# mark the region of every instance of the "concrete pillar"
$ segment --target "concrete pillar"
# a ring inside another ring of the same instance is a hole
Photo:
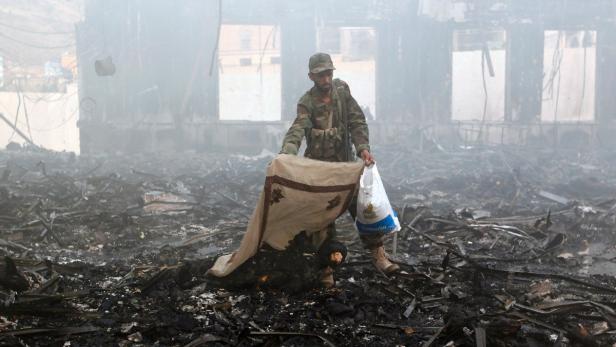
[[[531,122],[540,121],[543,78],[544,32],[540,24],[514,24],[507,32],[506,87],[505,112],[505,120],[515,122]]]
[[[401,23],[390,21],[380,23],[376,26],[377,38],[376,71],[376,87],[375,91],[376,105],[376,112],[379,121],[396,120],[401,120],[406,113],[404,112],[405,104],[405,94],[408,96],[409,91],[405,91],[403,87],[404,73],[407,69],[402,63],[401,48],[401,44],[402,32],[400,24]]]
[[[610,123],[616,121],[616,99],[613,94],[616,89],[616,26],[612,24],[607,24],[600,27],[597,32],[596,73],[596,104],[595,120],[601,123]]]
[[[452,30],[449,24],[418,17],[414,11],[409,11],[406,16],[382,23],[377,26],[377,39],[378,43],[376,78],[377,86],[376,90],[377,110],[379,120],[388,120],[406,122],[412,124],[448,121],[451,117],[451,71],[452,57],[451,52]]]
[[[200,65],[198,61],[193,62],[190,70],[198,74],[197,80],[187,82],[185,93],[190,93],[190,87],[197,89],[192,95],[195,98],[203,97],[202,105],[203,109],[197,109],[197,114],[204,114],[206,119],[211,120],[218,120],[220,116],[219,111],[219,51],[216,45],[218,38],[218,27],[219,23],[218,12],[212,9],[218,10],[218,4],[220,3],[215,0],[204,1],[206,18],[204,21],[202,35],[202,46],[198,46],[197,59],[203,58],[206,64]],[[183,99],[183,113],[187,111],[187,105],[191,101]],[[200,82],[199,78],[204,78]]]
[[[313,85],[308,76],[308,61],[310,56],[316,52],[316,29],[314,19],[314,12],[310,11],[289,11],[281,21],[281,87],[282,91],[281,102],[281,120],[293,120],[296,115],[296,107],[298,99]]]
[[[423,123],[446,123],[451,120],[452,110],[452,50],[453,28],[449,23],[440,22],[420,18],[417,29],[413,35],[417,43],[416,47],[409,47],[410,53],[419,63],[416,69],[411,72],[419,77],[410,80],[415,82],[413,89],[419,92],[419,97],[416,104],[411,105],[416,116],[415,121]]]

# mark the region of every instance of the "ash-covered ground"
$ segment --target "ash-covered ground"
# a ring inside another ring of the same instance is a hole
[[[0,345],[15,346],[378,346],[612,346],[616,341],[616,181],[616,154],[609,152],[582,153],[501,147],[402,152],[378,147],[375,154],[390,199],[402,218],[403,230],[387,241],[386,249],[404,271],[389,277],[374,270],[347,215],[338,221],[341,238],[350,251],[345,263],[336,271],[336,286],[331,289],[312,288],[310,264],[289,264],[288,259],[311,261],[298,253],[261,255],[266,263],[290,280],[235,289],[205,277],[205,271],[219,255],[233,251],[238,245],[264,182],[265,167],[272,156],[244,157],[194,153],[121,156],[86,156],[23,150],[0,152],[0,255],[6,256],[0,267]]]

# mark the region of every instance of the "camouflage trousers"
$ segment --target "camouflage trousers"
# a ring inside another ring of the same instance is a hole
[[[377,248],[383,246],[384,234],[376,234],[372,235],[360,235],[364,248],[368,249],[372,249]],[[348,211],[353,221],[355,221],[356,214],[357,208],[357,195],[355,195],[349,204]],[[335,222],[328,225],[328,234],[327,239],[335,241],[337,238],[337,233],[336,229]]]

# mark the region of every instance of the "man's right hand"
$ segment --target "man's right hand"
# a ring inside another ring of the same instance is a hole
[[[366,149],[364,149],[360,154],[362,159],[364,162],[365,166],[369,166],[373,164],[374,164],[375,161],[374,158],[370,152]]]

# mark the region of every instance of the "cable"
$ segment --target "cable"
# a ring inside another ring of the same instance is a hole
[[[63,118],[60,122],[60,123],[51,127],[47,128],[39,128],[33,127],[28,131],[33,131],[41,133],[42,132],[48,132],[56,130],[62,127],[75,118],[80,107],[78,105],[69,115],[67,118]],[[16,121],[15,124],[16,128],[18,125],[23,126],[29,126],[19,121]],[[64,104],[62,108],[66,110],[66,104],[68,100],[65,100]],[[32,136],[30,133],[30,137],[32,138]]]
[[[485,73],[485,69],[486,55],[485,50],[482,49],[481,70],[483,90],[484,92],[484,102],[482,119],[479,130],[477,136],[476,142],[480,142],[479,141],[482,135],[483,129],[485,125],[487,114],[488,94],[486,78]]]
[[[11,25],[0,22],[0,26],[6,27],[15,30],[23,32],[32,34],[47,35],[74,35],[75,33],[74,31],[60,32],[48,32],[38,31],[16,27]]]
[[[586,85],[587,55],[587,46],[586,37],[587,33],[585,30],[583,41],[582,39],[583,51],[583,65],[582,84],[581,97],[578,115],[578,122],[582,121],[581,120],[582,113],[584,104],[585,94]]]
[[[17,124],[19,116],[19,112],[21,107],[21,100],[18,94],[18,104],[17,109],[15,113],[15,118],[13,123],[14,125],[13,131],[8,140],[8,142],[12,142],[11,141],[16,132]]]
[[[56,130],[61,128],[69,122],[74,119],[77,114],[77,112],[79,108],[78,107],[73,111],[72,111],[70,115],[66,119],[62,119],[61,123],[52,127],[43,129],[44,128],[33,128],[33,130],[40,133],[43,132],[48,132]]]
[[[554,98],[554,82],[558,74],[560,73],[561,65],[563,59],[564,53],[560,46],[560,43],[562,35],[562,31],[558,31],[557,41],[552,58],[552,69],[548,75],[548,79],[545,85],[543,86],[542,91],[545,92],[547,91],[551,96],[547,99],[542,100],[548,100]]]
[[[34,143],[31,131],[31,128],[29,119],[29,115],[27,109],[27,104],[20,87],[18,90],[18,97],[20,94],[23,102],[24,114],[28,131],[28,132],[30,139],[31,142]]]
[[[65,45],[63,46],[41,46],[16,39],[1,33],[0,32],[0,36],[12,41],[23,45],[28,47],[42,49],[57,49],[72,48],[76,47],[74,43]]]
[[[559,29],[558,34],[557,48],[559,49],[560,53],[557,72],[558,76],[557,86],[556,97],[554,108],[554,123],[556,123],[558,119],[558,109],[560,97],[561,75],[562,76],[561,70],[561,66],[564,55],[564,49],[566,46],[561,48],[561,41],[563,31]],[[568,3],[566,0],[562,4],[562,10],[560,19],[561,25],[564,24],[564,19],[565,21],[564,15],[566,11]],[[566,40],[562,40],[564,44]]]
[[[5,67],[8,67],[9,63],[20,67],[24,67],[28,65],[29,64],[24,63],[23,60],[25,58],[18,53],[10,52],[1,48],[0,49],[0,53],[4,58]],[[33,65],[36,63],[32,62],[31,64]]]
[[[78,91],[75,91],[71,93],[70,94],[57,92],[58,93],[48,93],[52,95],[44,95],[36,97],[33,97],[28,95],[24,95],[24,98],[36,104],[43,101],[50,103],[59,102],[59,101],[68,99],[74,95],[78,93]],[[52,98],[50,97],[54,94],[60,95],[56,98]],[[42,94],[44,93],[39,93]]]
[[[277,29],[277,25],[273,26],[270,32],[267,37],[263,47],[261,50],[260,58],[259,60],[259,64],[257,68],[257,71],[261,71],[262,69],[262,64],[265,53],[269,44],[270,39],[274,36]]]
[[[486,57],[485,53],[482,53],[481,74],[482,72],[482,84],[484,92],[484,103],[482,119],[482,123],[486,123],[485,122],[487,116],[488,94],[486,78],[485,73],[485,67]]]
[[[274,36],[277,29],[277,26],[273,26],[271,31],[270,32],[267,37],[264,45],[261,51],[259,62],[259,64],[257,68],[257,72],[259,73],[260,83],[261,90],[263,90],[263,74],[262,65],[265,52],[269,44],[270,39]],[[260,28],[259,31],[260,33]]]
[[[562,75],[560,72],[560,64],[559,66],[559,70],[557,84],[556,98],[555,102],[554,111],[554,123],[556,123],[558,118],[557,117],[558,108],[559,104],[560,95],[561,75]]]

